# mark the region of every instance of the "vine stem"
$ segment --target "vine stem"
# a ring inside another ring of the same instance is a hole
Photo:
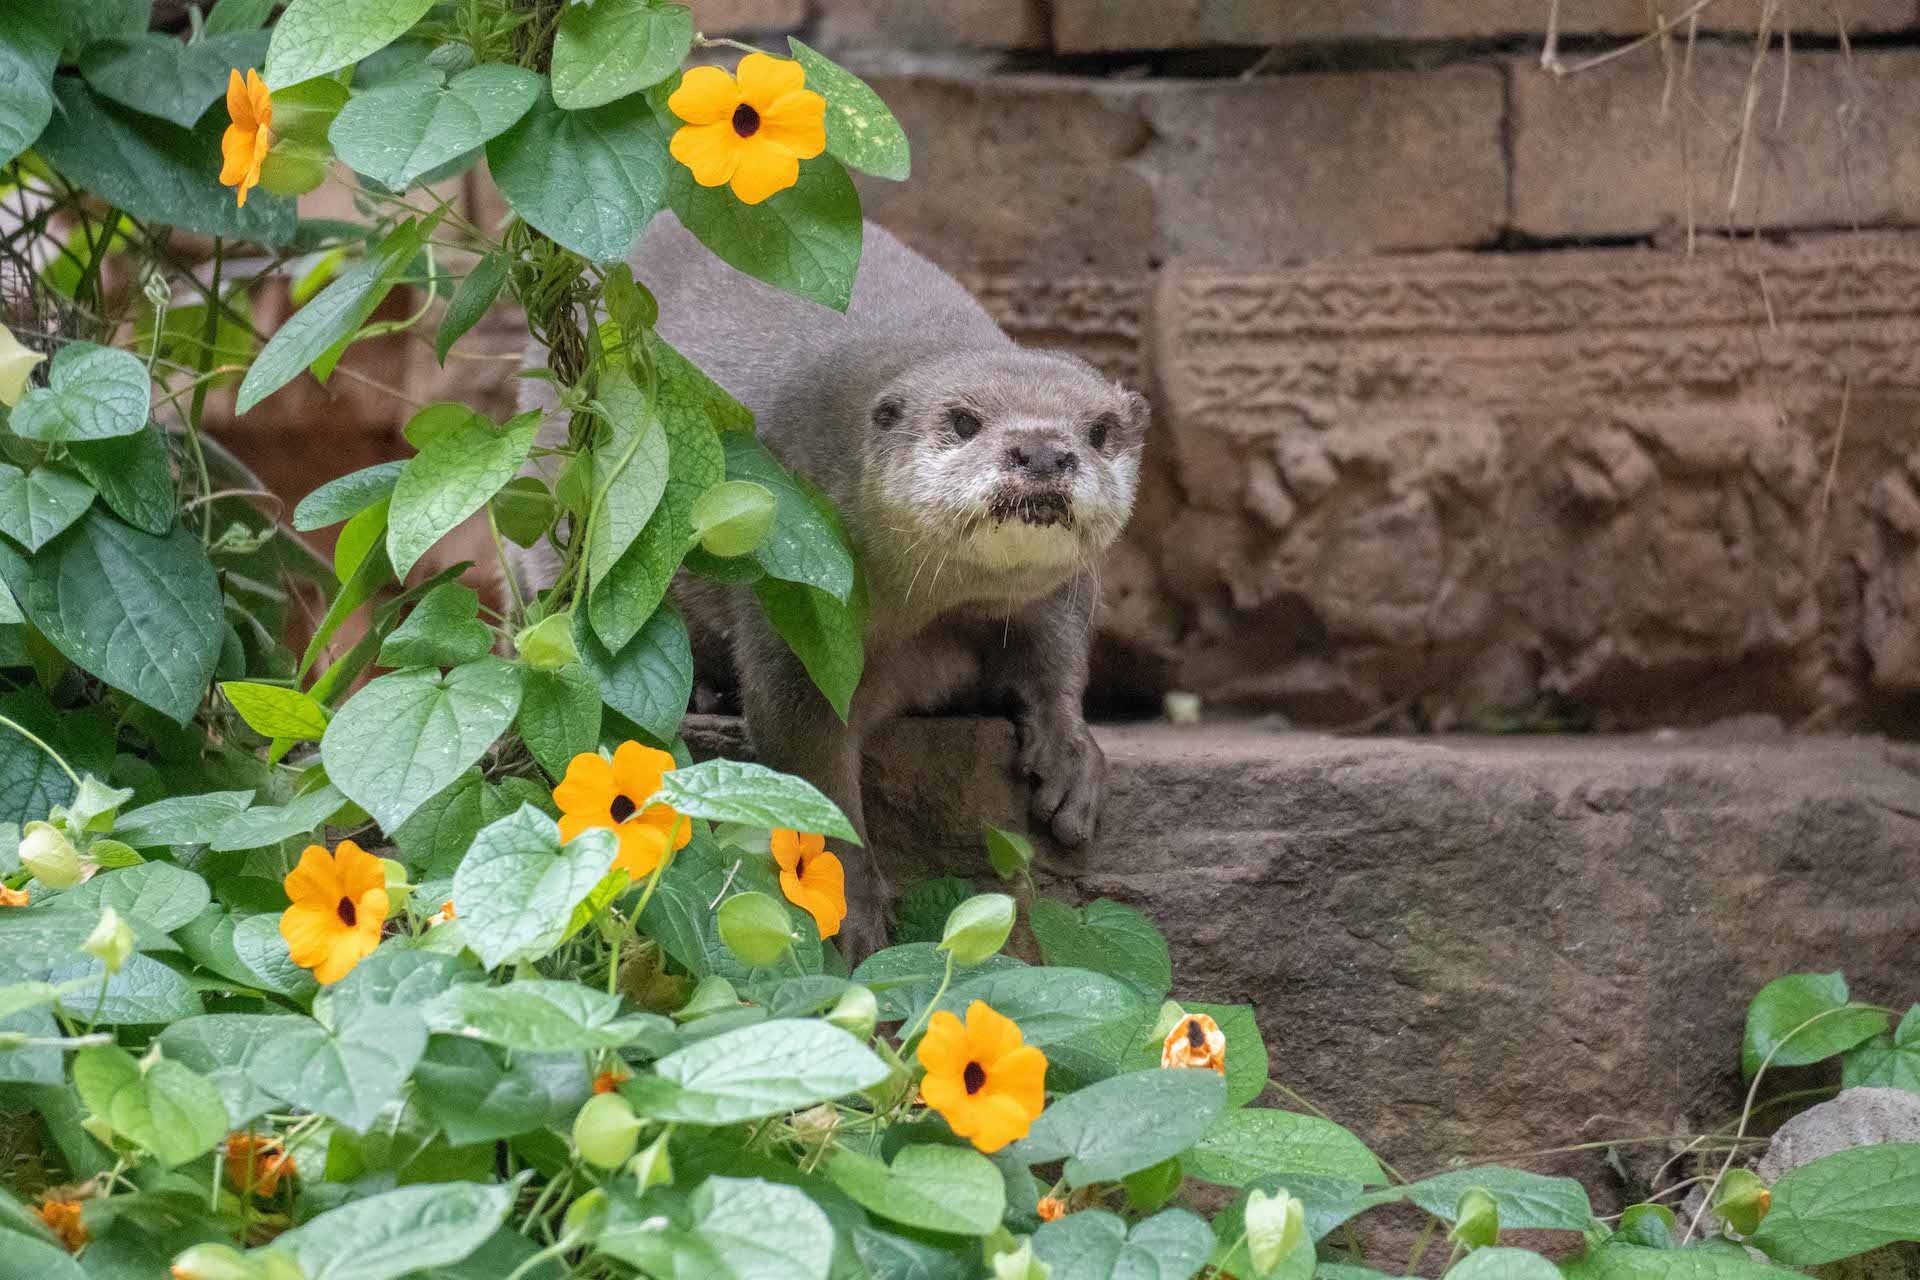
[[[576,1238],[570,1234],[563,1234],[558,1240],[528,1257],[508,1275],[507,1280],[520,1280],[540,1264],[563,1254],[576,1243]]]
[[[954,954],[950,949],[946,954],[945,970],[941,981],[934,994],[909,1027],[898,1039],[903,1049],[927,1021],[950,985],[954,967]]]
[[[81,778],[55,749],[16,721],[0,713],[0,727],[9,728],[42,751],[60,767],[77,789],[81,784]]]

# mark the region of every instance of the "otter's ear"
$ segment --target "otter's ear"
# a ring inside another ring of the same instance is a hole
[[[893,396],[884,396],[871,409],[871,420],[876,429],[885,432],[899,425],[904,416],[904,406],[900,400]]]
[[[1151,408],[1146,398],[1138,392],[1129,390],[1124,393],[1125,407],[1124,411],[1128,434],[1135,440],[1143,439],[1151,420]]]

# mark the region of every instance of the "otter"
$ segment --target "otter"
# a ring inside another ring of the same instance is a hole
[[[1035,821],[1066,847],[1083,846],[1095,831],[1107,766],[1081,711],[1100,559],[1130,516],[1149,416],[1145,398],[1108,380],[1077,356],[1018,346],[958,282],[870,222],[850,304],[844,316],[737,273],[663,213],[631,259],[634,273],[659,299],[659,333],[754,413],[760,439],[786,465],[829,494],[842,513],[866,574],[870,605],[864,672],[844,724],[764,617],[750,590],[679,574],[673,593],[690,622],[702,701],[736,686],[755,754],[764,765],[805,777],[841,807],[866,844],[860,773],[862,740],[875,724],[903,713],[998,709],[1012,718]],[[855,959],[884,946],[889,885],[874,853],[835,842],[847,873],[848,912],[840,941]],[[552,583],[551,559],[526,564],[529,588]],[[529,403],[551,408],[551,392],[530,381]]]

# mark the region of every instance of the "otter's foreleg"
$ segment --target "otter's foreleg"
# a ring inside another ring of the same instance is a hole
[[[1063,846],[1082,846],[1092,837],[1104,796],[1107,766],[1104,754],[1086,724],[1082,705],[1088,677],[1088,646],[1094,584],[1083,578],[1024,608],[1008,623],[1003,644],[984,653],[986,686],[1006,702],[1017,734],[1017,769],[1031,785],[1031,813]]]
[[[800,776],[821,790],[847,816],[863,843],[857,848],[835,838],[827,846],[843,861],[848,911],[837,942],[853,963],[887,946],[886,921],[891,892],[870,848],[861,797],[861,740],[858,731],[842,722],[785,642],[751,603],[737,620],[735,645],[743,709],[756,758],[767,767]]]

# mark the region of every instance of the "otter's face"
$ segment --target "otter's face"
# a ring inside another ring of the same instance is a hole
[[[1148,414],[1144,399],[1107,381],[1080,360],[1042,353],[1016,351],[962,356],[896,380],[870,407],[873,466],[867,480],[897,533],[910,521],[916,535],[949,539],[954,557],[994,570],[1057,569],[1089,563],[1118,536],[1132,508]]]

